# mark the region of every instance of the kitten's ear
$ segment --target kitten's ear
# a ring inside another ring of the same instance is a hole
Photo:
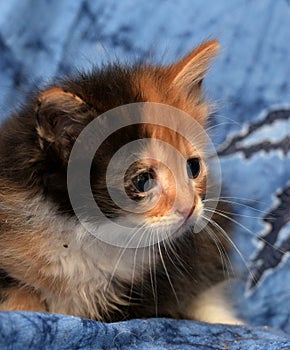
[[[170,72],[172,84],[185,92],[188,96],[193,95],[199,92],[201,84],[212,61],[215,57],[220,47],[216,39],[211,41],[205,42],[196,48],[192,51],[186,56],[182,59],[176,63],[170,66]]]
[[[63,161],[67,161],[73,144],[76,139],[83,128],[88,122],[88,108],[84,101],[79,97],[70,92],[65,91],[60,88],[52,88],[41,93],[38,98],[36,112],[37,131],[40,145],[43,150],[47,150],[55,152]]]

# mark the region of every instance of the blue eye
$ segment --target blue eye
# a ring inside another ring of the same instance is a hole
[[[147,192],[155,186],[155,180],[154,182],[155,177],[153,173],[151,172],[143,172],[136,176],[132,181],[136,189],[140,192]]]
[[[200,173],[201,168],[200,163],[200,159],[198,158],[192,158],[187,160],[187,173],[189,178],[193,179],[197,178]]]

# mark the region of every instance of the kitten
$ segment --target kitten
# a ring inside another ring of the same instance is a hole
[[[23,109],[6,120],[0,131],[0,310],[29,310],[70,314],[103,321],[113,321],[134,318],[160,316],[178,318],[188,318],[212,322],[238,323],[214,286],[225,280],[224,268],[220,253],[220,244],[226,249],[226,240],[217,228],[215,233],[219,246],[206,229],[196,235],[191,228],[202,212],[207,172],[202,156],[202,144],[198,150],[180,136],[164,127],[147,124],[134,124],[116,131],[101,144],[93,160],[90,179],[95,200],[105,217],[113,221],[122,218],[127,218],[128,212],[116,205],[109,194],[106,182],[106,170],[113,155],[123,146],[130,142],[144,138],[166,142],[179,150],[188,161],[177,167],[181,193],[173,190],[171,172],[160,163],[152,161],[152,154],[161,159],[164,155],[162,150],[152,145],[144,150],[143,161],[133,163],[124,176],[125,191],[139,209],[150,196],[154,196],[154,180],[158,179],[162,190],[157,204],[143,214],[133,214],[145,223],[144,227],[168,227],[168,219],[185,221],[178,234],[150,246],[124,249],[99,240],[87,232],[76,216],[69,197],[67,181],[67,169],[73,145],[84,128],[102,114],[119,106],[139,102],[151,102],[169,105],[189,114],[201,127],[205,126],[210,109],[203,96],[201,84],[210,63],[220,46],[215,40],[202,44],[178,62],[168,66],[158,66],[139,64],[130,66],[110,65],[87,74],[80,74],[76,77],[62,80],[33,96]],[[228,224],[222,219],[215,216],[216,226],[228,230]],[[82,197],[81,177],[75,176],[74,181],[80,197]],[[172,198],[178,209],[172,214]],[[85,151],[82,156],[86,159]]]

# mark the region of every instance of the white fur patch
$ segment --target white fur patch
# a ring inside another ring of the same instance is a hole
[[[204,292],[200,294],[190,307],[188,313],[190,318],[195,319],[199,321],[211,323],[216,323],[238,325],[242,325],[245,323],[237,318],[231,304],[230,300],[227,300],[226,295],[225,284],[224,282],[208,289]]]
[[[133,249],[127,249],[111,246],[97,239],[87,232],[77,220],[57,213],[52,203],[45,201],[40,196],[25,202],[25,206],[18,210],[18,215],[21,215],[21,220],[29,225],[31,231],[40,235],[40,241],[45,242],[45,246],[41,245],[41,255],[47,261],[47,265],[43,266],[41,271],[43,275],[64,281],[63,285],[57,286],[57,291],[49,286],[44,289],[40,286],[36,275],[34,287],[39,290],[43,299],[48,307],[47,311],[101,319],[104,313],[116,304],[123,305],[121,285],[116,287],[111,281],[113,276],[117,277],[123,282],[131,283],[133,279],[137,280],[141,278],[143,270],[149,263],[148,257],[142,248],[138,253]],[[33,256],[30,261],[33,263]],[[63,288],[67,284],[68,288]]]

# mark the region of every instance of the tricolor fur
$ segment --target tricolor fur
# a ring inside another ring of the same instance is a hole
[[[89,235],[79,223],[72,210],[67,191],[67,164],[74,141],[86,125],[103,113],[115,107],[136,102],[157,102],[175,107],[191,115],[203,127],[211,110],[202,93],[202,80],[219,47],[215,40],[201,45],[181,60],[169,66],[159,66],[140,64],[130,66],[110,65],[87,74],[80,74],[76,77],[59,81],[31,97],[29,102],[3,124],[0,132],[0,310],[34,310],[70,314],[105,321],[120,320],[135,317],[167,316],[178,318],[200,318],[200,308],[194,304],[208,288],[224,280],[224,267],[220,255],[220,248],[206,231],[194,235],[187,226],[182,234],[169,242],[164,242],[157,247],[141,248],[142,255],[133,249],[124,251],[120,248],[108,246]],[[105,169],[112,155],[122,146],[131,141],[145,137],[165,141],[177,148],[186,158],[197,157],[202,153],[202,149],[193,149],[180,137],[162,127],[156,128],[151,125],[127,127],[126,133],[118,131],[100,147],[94,160],[92,171],[92,184],[98,204],[107,217],[115,218],[122,214],[109,197],[105,182]],[[167,217],[173,198],[176,198],[182,214],[198,215],[202,210],[202,198],[204,194],[207,169],[203,166],[198,178],[194,180],[194,185],[183,186],[183,194],[172,191],[170,172],[157,164],[159,175],[165,183],[160,201],[146,215],[146,223],[160,222]],[[144,153],[145,163],[154,152],[158,154],[158,149],[149,147]],[[225,240],[219,232],[215,232],[217,238],[226,250]],[[220,226],[227,230],[226,221],[215,218]],[[191,204],[191,194],[196,201]],[[217,320],[223,322],[222,315]]]

